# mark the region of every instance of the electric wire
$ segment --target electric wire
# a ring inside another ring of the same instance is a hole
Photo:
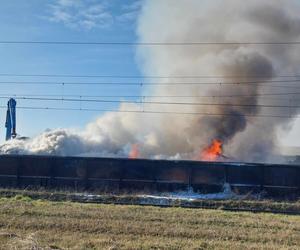
[[[243,41],[224,41],[226,42],[218,41],[192,41],[186,42],[188,41],[168,42],[137,42],[125,41],[121,42],[107,41],[33,41],[25,40],[21,41],[13,40],[0,40],[0,44],[29,44],[52,45],[91,45],[112,46],[116,46],[114,45],[121,46],[192,46],[215,45],[225,45],[229,46],[244,45],[300,45],[300,41],[247,41],[249,42]]]
[[[222,113],[200,112],[191,112],[165,111],[143,110],[122,110],[104,109],[100,109],[78,108],[69,108],[47,107],[25,106],[18,106],[17,109],[30,110],[47,110],[52,111],[50,110],[57,111],[78,111],[99,112],[104,112],[123,113],[127,113],[148,114],[159,114],[166,115],[166,114],[173,115],[196,115],[217,116],[230,116],[245,117],[276,118],[288,118],[299,119],[300,117],[300,116],[286,115],[279,115],[257,114],[248,114],[226,113]],[[0,106],[0,108],[4,109],[8,108],[5,106]]]
[[[190,102],[170,102],[152,101],[138,100],[140,101],[124,100],[118,100],[90,99],[86,99],[64,98],[54,98],[32,97],[23,97],[19,96],[21,97],[16,97],[16,99],[40,101],[51,101],[74,102],[78,102],[85,103],[83,102],[102,103],[124,103],[139,104],[162,105],[173,105],[196,106],[207,106],[238,107],[252,107],[275,108],[300,108],[300,106],[291,104],[287,105],[279,105],[257,104],[244,104],[238,103],[240,104],[230,103],[216,103],[208,102],[210,103]],[[7,99],[10,97],[8,96],[0,96],[0,99]]]
[[[88,98],[144,98],[142,99],[149,98],[242,98],[249,97],[270,96],[285,96],[291,99],[295,99],[290,96],[295,96],[300,95],[300,92],[287,92],[285,93],[262,93],[254,94],[226,95],[143,95],[145,94],[137,95],[89,95],[67,94],[15,94],[9,93],[1,94],[0,96],[18,97],[22,96],[27,97],[63,97],[61,98],[67,97]]]
[[[240,81],[230,82],[76,82],[54,81],[50,81],[52,82],[46,81],[0,81],[0,84],[18,84],[23,85],[21,84],[28,85],[114,85],[123,86],[121,85],[130,86],[145,86],[150,85],[167,86],[190,85],[216,85],[220,86],[224,85],[245,86],[245,85],[256,86],[256,85],[269,87],[273,87],[296,88],[300,86],[282,85],[273,85],[269,83],[299,83],[300,79],[295,80],[280,80],[258,81],[244,81],[238,82]]]
[[[131,79],[184,79],[213,78],[211,79],[224,78],[260,78],[264,79],[267,78],[298,78],[300,77],[300,73],[296,74],[274,75],[214,75],[216,76],[210,75],[180,75],[182,76],[176,75],[168,75],[170,76],[162,75],[147,75],[143,76],[139,75],[122,75],[118,74],[114,75],[90,75],[86,74],[82,75],[68,74],[27,74],[5,73],[0,73],[0,76],[26,77],[47,77],[60,78],[58,77],[65,78],[100,78]]]

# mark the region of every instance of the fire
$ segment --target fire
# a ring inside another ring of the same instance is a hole
[[[213,161],[217,160],[220,156],[222,156],[223,151],[222,149],[222,145],[223,145],[222,141],[218,139],[214,139],[210,145],[203,149],[200,155],[200,159],[204,161]]]
[[[139,158],[140,155],[139,146],[138,144],[132,144],[131,148],[131,152],[130,150],[128,157],[131,159],[134,159]]]

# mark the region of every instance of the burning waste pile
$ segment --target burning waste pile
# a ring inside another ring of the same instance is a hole
[[[215,161],[221,158],[221,157],[225,158],[222,153],[223,152],[222,147],[222,141],[218,140],[219,139],[214,139],[211,144],[203,149],[200,153],[200,154],[195,160],[211,161]]]
[[[165,84],[143,90],[155,97],[149,98],[149,102],[157,100],[158,95],[163,102],[174,102],[174,96],[178,96],[175,102],[194,103],[194,105],[171,105],[143,104],[146,110],[160,110],[169,114],[106,113],[90,124],[81,132],[65,129],[47,131],[28,141],[11,140],[0,148],[2,154],[36,154],[104,156],[143,158],[187,159],[212,161],[229,159],[235,161],[273,161],[276,154],[277,134],[278,129],[289,128],[298,112],[298,108],[286,106],[289,101],[275,96],[288,94],[292,98],[296,82],[280,77],[284,75],[294,75],[300,71],[300,46],[290,46],[258,44],[251,44],[251,42],[267,42],[300,41],[300,4],[296,1],[277,1],[257,0],[249,1],[231,0],[225,1],[171,0],[159,1],[145,0],[137,23],[137,34],[140,42],[184,43],[203,42],[209,44],[201,45],[181,45],[141,46],[137,48],[138,62],[144,75],[165,76],[170,77],[155,79]],[[119,110],[138,110],[140,105],[122,103]],[[217,42],[238,42],[229,45]],[[190,76],[183,79],[175,76]],[[185,113],[180,115],[170,112]],[[202,78],[196,76],[208,76]]]

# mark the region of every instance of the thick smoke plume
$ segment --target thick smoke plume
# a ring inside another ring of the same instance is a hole
[[[137,48],[137,58],[145,75],[168,76],[212,76],[207,78],[160,78],[154,80],[170,84],[144,90],[152,95],[165,97],[147,99],[147,101],[198,103],[197,105],[170,105],[144,104],[144,110],[157,110],[165,112],[192,113],[199,113],[199,115],[114,113],[107,113],[88,125],[82,133],[66,130],[48,131],[29,141],[13,141],[1,147],[2,153],[27,153],[72,155],[127,156],[132,145],[139,145],[139,156],[145,158],[169,158],[192,159],[214,139],[223,141],[225,154],[233,160],[256,161],[270,161],[276,152],[276,130],[291,123],[297,112],[297,108],[283,107],[291,104],[290,100],[268,95],[271,93],[282,94],[294,92],[297,86],[295,82],[268,82],[292,78],[279,78],[279,76],[300,72],[300,46],[290,45],[265,45],[239,44],[231,45],[214,44],[182,46],[178,45],[142,46]],[[160,42],[164,43],[185,42],[265,42],[300,41],[300,4],[295,1],[282,1],[254,0],[250,1],[230,0],[175,0],[149,0],[144,3],[138,22],[137,32],[140,42]],[[140,109],[136,105],[122,104],[119,110]],[[181,96],[176,99],[168,96]],[[197,84],[205,82],[211,84]],[[173,84],[178,82],[186,84]]]

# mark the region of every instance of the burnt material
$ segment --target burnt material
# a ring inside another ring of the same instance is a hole
[[[264,192],[272,196],[285,195],[296,197],[300,195],[300,167],[293,165],[257,164],[210,162],[182,161],[152,160],[134,159],[100,158],[37,156],[28,155],[24,156],[2,155],[0,158],[0,186],[5,187],[19,187],[24,188],[28,187],[65,188],[77,190],[102,190],[112,192],[118,192],[122,190],[131,191],[138,191],[151,193],[158,191],[171,191],[186,190],[191,188],[196,192],[208,193],[209,192],[220,192],[223,188],[224,183],[230,184],[233,190],[238,193],[257,192]]]

